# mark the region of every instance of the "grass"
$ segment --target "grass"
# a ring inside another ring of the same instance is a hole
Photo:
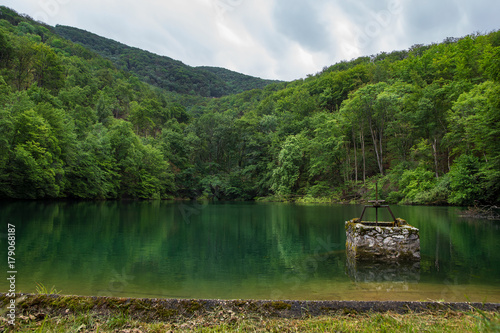
[[[55,286],[51,286],[53,287],[49,290],[46,286],[41,283],[36,283],[36,293],[39,294],[59,294],[62,292],[55,289]]]
[[[125,332],[129,333],[146,332],[224,332],[228,331],[245,332],[415,332],[500,332],[500,317],[498,313],[477,310],[473,312],[445,311],[401,314],[390,312],[357,314],[353,313],[316,317],[292,318],[267,318],[251,313],[236,313],[222,309],[201,315],[196,315],[186,318],[163,322],[147,322],[130,319],[127,315],[119,314],[105,316],[95,313],[60,315],[42,317],[33,315],[19,316],[15,330],[2,323],[0,329],[13,332]]]

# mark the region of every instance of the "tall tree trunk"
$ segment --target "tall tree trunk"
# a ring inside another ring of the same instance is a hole
[[[447,162],[448,172],[451,171],[451,157],[450,148],[448,148],[447,151]]]
[[[380,154],[377,142],[378,140],[376,130],[373,129],[372,123],[370,120],[370,130],[373,143],[376,155],[377,162],[381,175],[383,175],[383,168]]]
[[[384,174],[383,169],[383,130],[381,129],[379,133],[379,138],[380,162],[380,171],[382,175]]]
[[[438,171],[437,148],[437,138],[434,138],[432,145],[433,150],[433,154],[435,167],[435,174],[437,180],[439,177]]]
[[[360,137],[362,153],[363,167],[363,184],[367,183],[366,182],[366,162],[365,153],[365,149],[364,134],[362,129],[360,132]]]
[[[358,181],[358,172],[357,163],[358,165],[357,158],[357,152],[356,137],[353,128],[352,134],[353,138],[354,150],[354,163],[355,179],[356,184]]]
[[[345,165],[347,165],[347,171],[345,167],[344,169],[344,183],[347,183],[350,179],[349,171],[350,161],[350,147],[349,143],[347,143],[345,144],[346,154],[346,161]]]

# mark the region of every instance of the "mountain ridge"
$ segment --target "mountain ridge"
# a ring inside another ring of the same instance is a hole
[[[262,88],[269,84],[283,82],[276,80],[267,80],[247,75],[219,67],[201,66],[195,67],[187,65],[180,61],[166,56],[158,55],[152,52],[133,47],[79,28],[62,25],[55,25],[54,30],[59,36],[81,45],[94,52],[110,60],[120,69],[134,73],[143,81],[166,90],[183,94],[198,95],[205,97],[220,97],[243,92],[249,90]]]

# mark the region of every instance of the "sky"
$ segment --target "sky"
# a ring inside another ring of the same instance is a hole
[[[486,33],[500,29],[500,1],[496,0],[273,0],[26,0],[3,0],[1,4],[53,26],[58,24],[72,26],[136,47],[181,61],[189,66],[215,66],[266,79],[292,80],[304,78],[340,61],[387,52],[407,49],[413,45],[440,42],[449,37],[460,37],[477,32]]]

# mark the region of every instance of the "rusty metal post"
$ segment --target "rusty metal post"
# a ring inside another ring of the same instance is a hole
[[[376,199],[374,200],[368,200],[368,202],[372,204],[370,205],[365,205],[361,214],[359,221],[361,223],[366,210],[366,208],[375,208],[376,210],[376,226],[378,226],[378,209],[382,207],[387,208],[393,220],[393,226],[395,226],[397,221],[395,216],[389,206],[390,205],[382,205],[380,204],[386,201],[384,200],[379,200],[378,195],[378,181],[376,184]]]
[[[362,222],[362,219],[364,215],[365,211],[367,207],[371,207],[369,206],[365,206],[363,209],[363,210],[359,219],[359,222]]]
[[[389,206],[388,205],[386,206],[392,217],[394,222],[396,222],[396,218]]]

